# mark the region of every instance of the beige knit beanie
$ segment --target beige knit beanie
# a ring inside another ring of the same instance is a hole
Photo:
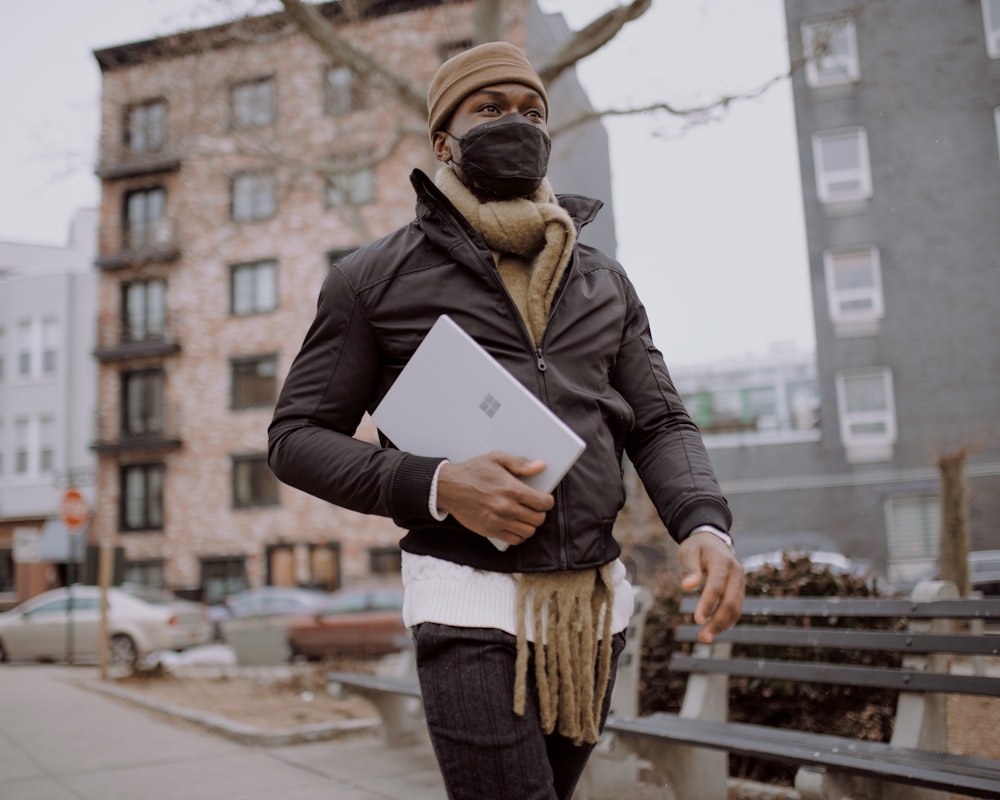
[[[427,95],[429,132],[431,136],[446,123],[455,109],[470,93],[487,86],[504,83],[515,83],[527,86],[540,93],[548,111],[548,98],[541,80],[521,50],[508,42],[490,42],[466,50],[445,61],[438,69],[431,82]]]

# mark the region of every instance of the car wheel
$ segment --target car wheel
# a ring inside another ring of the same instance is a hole
[[[8,656],[3,644],[2,640],[0,640],[0,663],[7,662],[8,660]]]
[[[121,667],[134,668],[138,660],[138,651],[132,638],[125,634],[117,634],[111,637],[109,648],[109,660],[111,665]]]

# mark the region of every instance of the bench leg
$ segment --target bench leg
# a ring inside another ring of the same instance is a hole
[[[426,734],[426,727],[422,714],[422,706],[419,699],[397,695],[380,693],[366,695],[378,711],[382,721],[383,731],[383,742],[389,747],[399,747],[414,744],[422,740]]]
[[[611,738],[606,736],[597,746],[588,761],[574,796],[574,800],[620,800],[633,796],[640,781],[640,775],[643,764],[635,754],[627,752],[615,752]],[[676,800],[665,794],[662,800]]]

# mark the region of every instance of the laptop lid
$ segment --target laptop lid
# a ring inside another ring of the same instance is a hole
[[[447,315],[439,317],[372,415],[377,426],[398,448],[418,455],[446,457],[455,463],[496,450],[547,462],[543,472],[521,480],[540,491],[551,492],[583,451],[586,443]]]

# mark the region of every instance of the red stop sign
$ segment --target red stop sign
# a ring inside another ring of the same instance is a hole
[[[86,522],[88,515],[88,510],[86,501],[80,492],[76,488],[71,488],[66,490],[63,497],[61,507],[61,517],[64,524],[67,528],[74,529],[80,527]]]

